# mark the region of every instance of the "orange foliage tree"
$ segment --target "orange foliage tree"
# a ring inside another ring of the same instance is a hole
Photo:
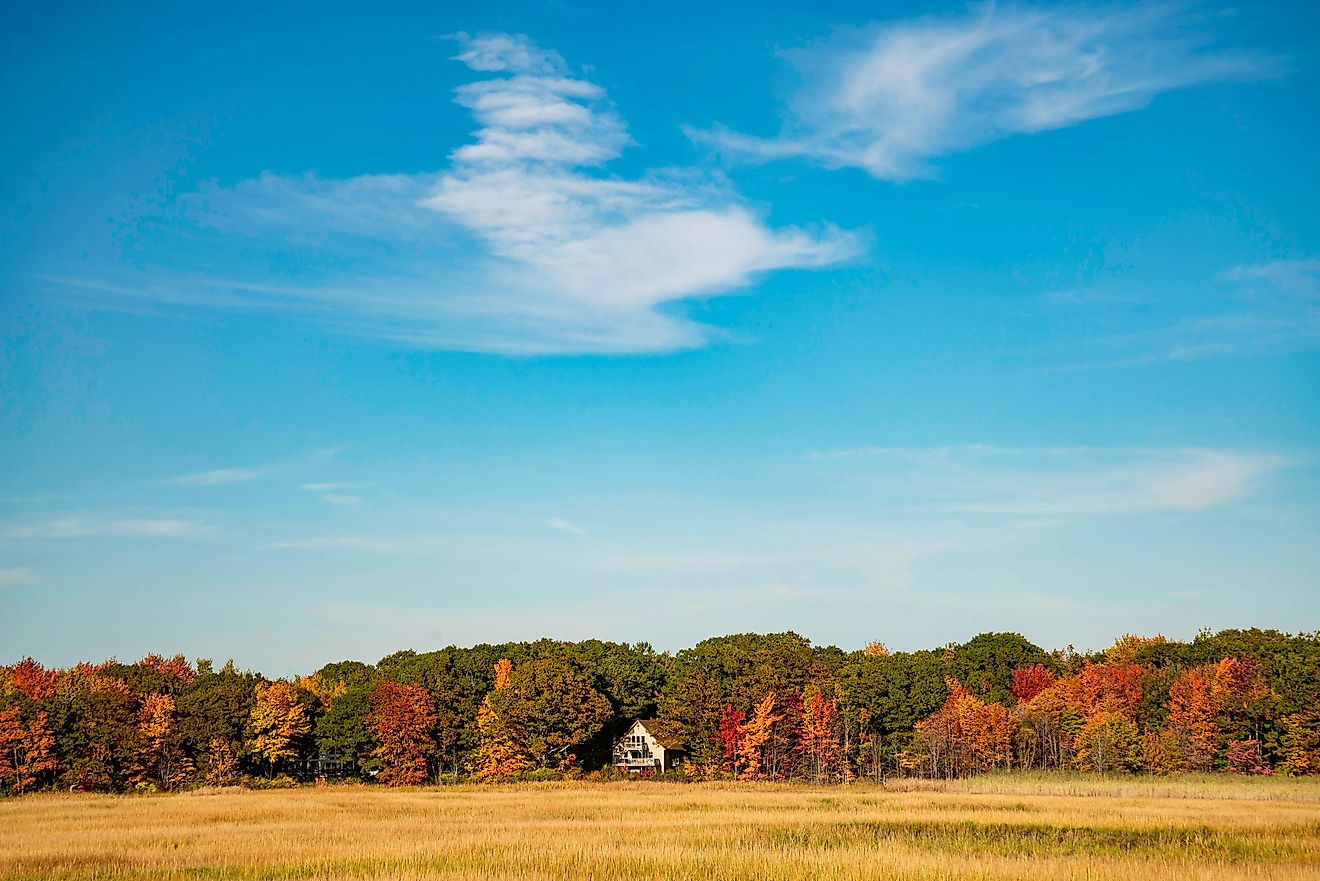
[[[1261,773],[1266,766],[1261,754],[1257,715],[1273,695],[1263,676],[1259,663],[1253,659],[1227,657],[1216,663],[1204,664],[1184,671],[1172,682],[1168,704],[1168,715],[1161,730],[1147,735],[1148,768],[1160,772],[1213,770],[1220,761],[1239,773]]]
[[[379,779],[390,786],[417,785],[426,782],[430,775],[430,759],[435,750],[434,731],[438,718],[434,702],[429,692],[422,686],[385,680],[374,688],[369,698],[370,710],[366,720],[378,743],[371,756],[381,764]]]
[[[973,695],[958,680],[948,679],[947,684],[950,694],[940,709],[916,725],[918,751],[908,757],[906,764],[914,768],[925,766],[933,776],[953,777],[1011,765],[1013,737],[1016,725],[1006,707],[996,703],[988,703]]]
[[[1208,771],[1213,769],[1219,729],[1215,721],[1216,710],[1214,675],[1215,665],[1202,665],[1185,671],[1175,679],[1170,689],[1168,708],[1169,712],[1163,730],[1159,732],[1157,748],[1150,751],[1153,771]]]
[[[48,718],[45,712],[36,712],[30,721],[25,721],[19,707],[12,707],[0,712],[0,786],[5,786],[15,794],[20,794],[38,783],[43,774],[56,770],[55,741],[48,727]]]
[[[190,684],[196,679],[197,673],[182,655],[176,655],[168,660],[159,654],[151,653],[138,662],[139,666],[173,680],[184,686]]]
[[[743,733],[739,749],[740,779],[756,780],[764,777],[763,767],[766,747],[772,736],[775,724],[782,719],[782,714],[776,712],[776,697],[774,692],[770,692],[756,707],[751,718],[743,725]]]
[[[0,694],[17,693],[32,701],[40,702],[48,699],[55,694],[58,674],[55,670],[47,670],[29,656],[16,664],[8,667],[0,667]]]

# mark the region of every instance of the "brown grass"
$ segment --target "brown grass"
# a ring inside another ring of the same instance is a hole
[[[569,784],[393,790],[376,787],[336,787],[265,792],[207,791],[171,796],[44,795],[0,802],[0,878],[7,879],[625,879],[1039,879],[1320,879],[1320,784],[1311,781],[1208,778],[1175,780],[1036,777],[1013,775],[966,781],[817,789],[782,786],[623,784]]]

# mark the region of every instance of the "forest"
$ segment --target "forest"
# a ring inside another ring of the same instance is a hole
[[[54,669],[28,658],[0,669],[0,792],[11,795],[43,790],[123,792],[179,790],[207,786],[285,787],[337,779],[392,785],[568,779],[612,779],[612,741],[636,719],[685,752],[684,764],[662,776],[678,780],[766,780],[829,784],[903,777],[953,778],[1009,769],[1161,774],[1196,771],[1249,775],[1320,774],[1320,634],[1251,629],[1203,632],[1190,641],[1125,635],[1101,653],[1042,649],[1016,633],[988,633],[934,650],[890,653],[880,641],[853,652],[817,645],[795,633],[716,636],[670,655],[642,643],[540,641],[396,652],[373,664],[345,660],[290,679],[271,679],[228,663],[150,655],[132,664],[112,660]]]

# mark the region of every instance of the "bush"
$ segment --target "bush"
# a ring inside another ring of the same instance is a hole
[[[291,789],[299,787],[299,783],[287,775],[280,775],[271,779],[259,777],[253,777],[246,780],[245,783],[249,788],[261,790],[270,790]]]
[[[527,782],[540,782],[559,781],[564,779],[562,773],[558,770],[547,768],[541,768],[523,772],[518,775],[519,780]]]
[[[655,775],[652,779],[663,782],[668,782],[687,783],[692,781],[692,777],[680,768],[673,768],[662,773]]]

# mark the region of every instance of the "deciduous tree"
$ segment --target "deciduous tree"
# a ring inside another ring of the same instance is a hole
[[[311,723],[305,707],[299,700],[295,688],[291,683],[282,680],[258,685],[255,690],[253,707],[249,715],[247,751],[267,767],[268,774],[272,774],[277,766],[298,756],[301,742],[311,730]]]
[[[836,702],[825,698],[821,692],[815,690],[803,700],[801,729],[798,746],[801,760],[801,769],[809,779],[818,784],[823,784],[834,779],[839,770],[841,748],[839,726],[839,716]]]
[[[380,781],[390,785],[416,785],[426,782],[430,775],[429,763],[435,749],[433,730],[437,720],[434,704],[428,691],[419,685],[408,685],[386,680],[376,686],[370,694],[370,713],[366,720],[374,735],[377,745],[372,755],[380,764]]]
[[[770,691],[757,705],[751,718],[744,724],[740,747],[739,763],[741,766],[740,779],[757,780],[765,776],[764,767],[765,749],[771,738],[774,726],[783,716],[776,711],[776,694]]]
[[[1058,681],[1055,673],[1041,664],[1032,664],[1013,669],[1011,691],[1018,703],[1027,703]]]
[[[192,762],[182,753],[176,742],[175,721],[176,702],[167,694],[150,694],[144,698],[137,715],[138,753],[132,780],[137,783],[149,783],[167,790],[176,788],[191,776],[194,770]]]
[[[56,769],[55,740],[48,728],[48,718],[44,712],[37,711],[30,720],[25,720],[17,706],[0,711],[0,788],[8,788],[13,794],[22,794]]]

